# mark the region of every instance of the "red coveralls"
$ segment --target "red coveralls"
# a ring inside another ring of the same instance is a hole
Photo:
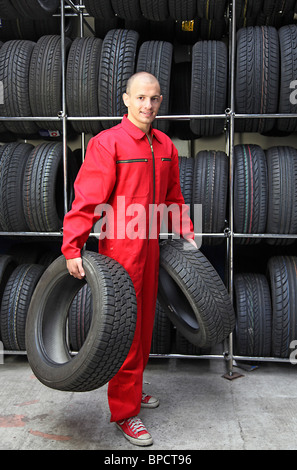
[[[180,187],[179,176],[178,153],[171,140],[163,133],[155,129],[151,130],[151,144],[146,134],[125,117],[120,124],[99,134],[91,139],[88,146],[85,159],[78,174],[75,184],[75,199],[70,210],[64,218],[62,252],[67,259],[81,257],[81,249],[86,241],[94,223],[98,220],[99,214],[96,208],[99,204],[108,203],[114,210],[114,237],[99,238],[99,252],[115,259],[128,271],[134,285],[137,301],[137,322],[133,342],[127,357],[119,372],[109,381],[108,396],[112,422],[138,415],[140,410],[143,378],[143,372],[149,358],[154,320],[158,281],[159,259],[159,247],[158,236],[149,239],[149,204],[178,204],[181,210],[180,214],[188,219],[188,233],[181,233],[181,226],[173,227],[175,232],[182,234],[184,238],[194,238],[193,226],[188,217]],[[123,233],[122,221],[124,217],[124,226],[128,228],[130,220],[135,220],[135,211],[140,206],[129,206],[132,204],[141,204],[145,210],[145,216],[139,217],[139,225],[132,224],[138,231],[138,237],[133,239],[133,227],[128,234]],[[160,227],[159,223],[156,229],[158,235]],[[122,196],[119,203],[118,196]]]

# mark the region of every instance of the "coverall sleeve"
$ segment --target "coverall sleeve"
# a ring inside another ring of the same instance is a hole
[[[84,244],[87,240],[90,232],[95,222],[99,219],[99,215],[94,212],[98,204],[103,204],[107,202],[114,187],[116,179],[116,170],[115,159],[112,154],[98,142],[98,138],[94,137],[90,141],[87,148],[85,159],[79,171],[74,184],[75,198],[72,204],[71,210],[65,215],[63,223],[63,237],[62,252],[67,260],[81,256],[81,250]]]
[[[168,207],[172,204],[177,204],[179,207],[179,211],[180,217],[179,224],[176,223],[176,218],[170,216],[170,211],[169,214],[168,222],[169,224],[169,230],[181,236],[185,239],[195,239],[193,223],[190,218],[190,208],[185,204],[183,195],[181,191],[179,171],[178,152],[175,146],[173,145],[171,166],[168,186],[165,203]]]

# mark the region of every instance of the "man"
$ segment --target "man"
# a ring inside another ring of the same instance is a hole
[[[120,124],[99,134],[91,139],[88,146],[85,159],[75,182],[75,199],[70,210],[64,218],[62,251],[67,261],[67,267],[71,275],[80,279],[85,275],[82,264],[81,249],[86,241],[93,225],[101,216],[96,208],[107,203],[113,208],[112,236],[99,237],[99,252],[115,259],[126,269],[132,280],[137,298],[137,320],[133,342],[127,357],[119,372],[110,381],[108,387],[108,397],[111,414],[111,421],[115,422],[129,441],[137,445],[152,445],[152,438],[137,415],[142,407],[158,407],[159,400],[142,392],[143,372],[148,360],[151,344],[158,284],[159,252],[158,236],[150,237],[152,229],[152,213],[157,205],[165,205],[177,204],[180,209],[180,220],[187,218],[189,231],[180,234],[195,246],[193,227],[180,189],[178,159],[178,153],[171,140],[163,133],[155,129],[151,125],[157,115],[162,99],[159,82],[153,75],[140,71],[129,79],[123,99],[128,111]],[[131,229],[135,208],[144,208],[143,217],[139,219],[138,236]],[[158,235],[161,225],[156,221],[157,228],[154,232]],[[182,224],[176,224],[178,233],[182,232]],[[123,234],[122,221],[127,231]]]

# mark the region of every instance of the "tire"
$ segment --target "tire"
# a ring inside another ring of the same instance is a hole
[[[127,20],[136,20],[141,19],[142,15],[140,7],[139,0],[111,0],[111,4],[114,11],[116,15],[120,18]]]
[[[115,261],[102,255],[93,252],[85,251],[82,257],[87,281],[91,291],[93,300],[93,312],[89,333],[86,340],[76,355],[71,357],[66,340],[66,326],[69,307],[78,290],[84,285],[85,281],[79,281],[68,274],[64,257],[60,256],[46,270],[38,283],[31,301],[26,324],[26,344],[28,361],[36,377],[45,385],[51,388],[64,391],[80,392],[94,390],[105,384],[117,373],[124,361],[130,348],[135,331],[137,306],[135,293],[132,282],[126,271]]]
[[[31,231],[38,231],[53,232],[61,230],[64,214],[63,170],[63,147],[62,143],[44,143],[36,146],[29,156],[25,167],[23,191],[23,208],[26,221],[28,226]],[[69,150],[67,159],[68,165],[68,205],[70,206],[73,200],[73,184],[75,175],[74,168],[75,162],[71,157],[71,153]]]
[[[192,208],[196,204],[202,204],[202,233],[219,233],[224,231],[227,212],[228,171],[228,159],[226,153],[219,151],[199,151],[194,160],[193,186],[192,201]],[[203,237],[203,244],[210,245],[221,244],[222,238]]]
[[[1,19],[14,20],[16,17],[17,19],[18,13],[16,9],[15,9],[13,0],[0,0],[0,7],[1,15]]]
[[[163,98],[158,114],[160,116],[168,115],[169,111],[169,104],[171,76],[171,72],[173,52],[173,46],[171,43],[163,41],[147,41],[142,44],[139,51],[136,72],[145,71],[154,75],[159,81]],[[156,120],[153,124],[153,127],[167,133],[170,125],[168,121],[161,121]]]
[[[22,18],[35,19],[42,19],[46,18],[50,16],[57,11],[60,3],[59,0],[13,0],[14,6],[18,12],[18,17]]]
[[[190,107],[190,114],[196,115],[211,114],[224,114],[226,109],[227,87],[227,66],[228,58],[226,45],[220,41],[199,41],[193,47],[192,70],[191,102]],[[190,124],[192,132],[198,136],[213,136],[221,134],[224,129],[224,119],[191,119]]]
[[[29,95],[32,112],[34,116],[57,116],[62,109],[62,88],[61,55],[61,37],[57,35],[47,35],[41,37],[37,42],[33,51],[30,65],[29,84]],[[51,130],[62,130],[62,122],[56,121],[48,121],[37,121],[37,125],[40,129]],[[71,41],[69,38],[65,38],[65,46],[66,58],[70,47]]]
[[[99,76],[99,111],[101,116],[123,116],[127,110],[122,100],[122,96],[126,89],[127,82],[130,77],[135,71],[135,65],[137,41],[139,36],[137,32],[130,30],[117,29],[109,31],[106,35],[102,45]],[[101,122],[104,129],[117,125],[120,121],[113,121],[105,120]]]
[[[267,274],[269,281],[271,293],[273,318],[272,323],[272,355],[275,357],[288,358],[290,351],[290,342],[297,339],[297,300],[296,296],[297,288],[297,258],[293,256],[277,256],[271,258],[268,262],[268,272]]]
[[[268,204],[268,184],[267,167],[265,153],[259,145],[237,145],[234,149],[234,224],[235,232],[247,234],[265,233],[266,228]],[[261,239],[253,238],[239,238],[235,240],[242,244],[253,244],[258,243]]]
[[[198,17],[203,18],[210,19],[208,20],[215,19],[219,19],[224,17],[226,6],[226,0],[198,0],[197,5],[197,13]]]
[[[279,31],[280,53],[280,64],[281,68],[280,77],[280,88],[279,109],[279,113],[284,113],[288,114],[292,113],[296,114],[297,110],[296,95],[292,92],[291,83],[295,81],[297,76],[297,25],[282,26]],[[286,118],[277,119],[277,126],[278,130],[291,133],[297,131],[297,122],[295,118],[290,119]]]
[[[205,348],[207,349],[197,347],[192,344],[185,338],[182,335],[179,331],[176,331],[176,352],[177,354],[188,355],[195,355],[210,354],[210,349],[212,348]]]
[[[26,319],[31,299],[36,285],[44,270],[44,267],[36,264],[23,264],[16,267],[9,278],[4,290],[1,305],[1,334],[4,347],[7,350],[20,350],[22,351],[26,349],[25,340],[25,329]]]
[[[221,279],[213,267],[200,251],[191,249],[181,240],[173,240],[161,244],[160,255],[160,268],[158,298],[170,319],[180,333],[191,343],[199,347],[209,347],[222,342],[232,332],[235,325],[235,316],[231,300]]]
[[[67,62],[66,77],[66,98],[67,108],[69,116],[99,116],[98,84],[100,64],[100,60],[102,45],[102,40],[98,38],[89,37],[85,38],[76,38],[73,42],[70,48]],[[100,121],[82,121],[70,121],[75,132],[80,133],[84,132],[96,135],[102,128]]]
[[[241,114],[276,114],[278,107],[279,83],[279,40],[276,28],[268,26],[241,28],[237,34],[237,52],[236,67],[235,90],[236,113]],[[235,123],[235,128],[237,132],[258,132],[262,134],[267,133],[273,129],[275,123],[275,119],[260,119],[237,119]]]
[[[271,148],[266,151],[266,155],[268,172],[268,211],[266,232],[273,234],[297,234],[297,190],[296,186],[297,176],[297,150],[291,147],[280,146]],[[266,242],[272,245],[289,245],[294,243],[294,239],[269,238]]]
[[[115,15],[111,5],[111,0],[100,0],[100,2],[97,1],[99,0],[84,0],[84,4],[87,11],[90,15],[96,18],[108,20],[113,18],[114,16]]]
[[[3,231],[28,231],[28,225],[27,225],[23,210],[23,181],[26,162],[33,148],[33,145],[24,143],[11,143],[6,145],[0,160],[0,191],[2,196],[0,202],[0,229]]]
[[[17,265],[15,261],[12,256],[6,255],[0,255],[0,306],[2,301],[3,295],[7,282]],[[1,320],[0,323],[0,341],[2,341],[1,326]],[[0,319],[1,317],[1,311],[0,313]]]
[[[92,312],[93,308],[92,299],[92,295],[90,287],[86,283],[78,292],[74,298],[69,311],[69,317],[68,321],[69,327],[69,338],[70,344],[72,351],[79,351],[84,343],[89,332],[90,327],[92,318]]]
[[[177,21],[185,21],[192,20],[196,17],[197,9],[197,1],[195,0],[188,0],[181,2],[178,0],[168,0],[168,3],[169,13],[171,17],[172,18]]]
[[[173,326],[165,311],[162,307],[158,299],[157,298],[154,326],[152,338],[151,349],[150,354],[170,354],[172,345],[173,335]]]
[[[143,16],[148,19],[152,21],[166,21],[169,17],[169,12],[167,0],[140,0],[140,6]]]
[[[31,57],[35,43],[31,41],[21,40],[12,40],[4,43],[0,50],[0,80],[3,84],[4,104],[0,104],[0,112],[1,116],[15,116],[20,117],[24,116],[29,117],[33,116],[28,97],[29,95],[29,69]],[[28,135],[36,133],[38,128],[34,122],[30,121],[7,121],[5,124],[5,129],[13,133]]]
[[[190,115],[191,83],[192,66],[191,62],[182,62],[184,63],[173,64],[171,86],[171,95],[170,99],[171,103],[171,111],[173,115]],[[175,120],[171,122],[171,128],[173,135],[181,140],[194,140],[196,137],[190,128],[190,120]],[[182,87],[179,85],[183,83]]]
[[[190,157],[185,157],[179,156],[179,169],[180,179],[181,191],[184,198],[185,204],[189,206],[191,213],[192,199],[193,185],[194,163],[194,159]]]
[[[236,313],[235,342],[235,354],[243,356],[252,356],[269,357],[271,353],[272,315],[272,310],[269,285],[266,278],[263,274],[246,273],[235,275],[234,281]]]

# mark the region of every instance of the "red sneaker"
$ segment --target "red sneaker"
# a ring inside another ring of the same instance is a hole
[[[141,407],[148,408],[155,408],[159,406],[159,400],[155,397],[149,395],[143,392],[142,391]]]
[[[126,419],[116,422],[117,427],[122,431],[127,440],[136,445],[143,446],[147,446],[152,444],[153,442],[151,435],[148,432],[142,422],[138,417],[134,417]]]

